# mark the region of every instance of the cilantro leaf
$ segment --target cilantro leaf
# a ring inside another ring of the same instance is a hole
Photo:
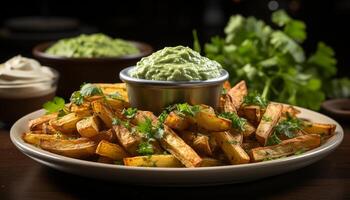
[[[65,100],[63,98],[59,97],[54,97],[52,101],[49,101],[43,104],[43,108],[45,109],[47,114],[49,114],[59,112],[64,110],[65,106]]]
[[[220,114],[219,113],[219,117],[225,118],[231,120],[232,124],[232,127],[237,130],[242,131],[246,130],[245,129],[245,126],[247,122],[246,119],[239,117],[236,113],[230,112],[225,112]]]
[[[80,91],[81,95],[84,97],[96,95],[103,95],[102,89],[99,87],[93,84],[90,83],[86,83],[82,85]]]
[[[249,94],[245,96],[243,102],[246,105],[255,105],[259,106],[263,108],[266,108],[268,104],[268,101],[264,98],[256,91],[252,92],[248,93]]]
[[[125,108],[123,109],[122,114],[128,118],[129,119],[130,119],[134,118],[138,110],[137,108],[133,108],[132,107],[125,109]]]
[[[76,91],[74,92],[73,92],[70,98],[70,101],[77,105],[79,105],[83,104],[84,100],[84,98],[81,94],[80,91]]]
[[[192,106],[187,103],[182,103],[184,104],[176,104],[176,109],[177,113],[183,116],[192,116],[192,117],[196,115],[196,113],[200,111],[200,107],[198,105]]]
[[[143,141],[145,142],[141,142],[138,146],[137,152],[141,155],[152,155],[154,152],[153,147],[150,143],[149,141]]]

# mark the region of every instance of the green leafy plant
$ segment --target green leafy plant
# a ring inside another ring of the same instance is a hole
[[[219,117],[225,118],[231,120],[232,124],[232,127],[237,130],[242,131],[246,130],[245,129],[245,126],[247,122],[246,119],[239,117],[236,113],[230,112],[225,112],[220,114],[219,113]]]
[[[264,22],[253,17],[244,17],[240,15],[236,15],[232,16],[224,30],[227,37],[223,38],[216,36],[212,38],[210,43],[205,44],[204,51],[208,58],[218,61],[230,74],[230,82],[234,84],[241,80],[245,80],[251,90],[261,92],[262,98],[301,106],[317,110],[326,97],[325,92],[328,85],[322,84],[330,81],[337,71],[336,65],[337,61],[334,57],[334,50],[322,42],[318,43],[316,51],[307,58],[301,45],[307,37],[305,22],[293,19],[283,9],[272,13],[272,21],[277,28],[275,29]],[[198,40],[197,34],[195,34],[194,40]],[[198,45],[198,41],[193,43]]]
[[[46,114],[49,114],[58,112],[58,117],[61,117],[67,114],[68,112],[65,106],[65,100],[63,98],[59,97],[54,97],[52,101],[49,101],[43,104],[43,108],[46,110]]]

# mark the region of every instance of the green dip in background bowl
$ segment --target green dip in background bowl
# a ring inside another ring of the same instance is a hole
[[[101,33],[87,35],[83,34],[79,36],[71,38],[62,39],[57,42],[45,51],[48,54],[56,56],[72,58],[89,58],[112,57],[119,57],[127,55],[131,55],[140,53],[139,49],[133,44],[127,41],[118,38],[114,39],[108,36]]]

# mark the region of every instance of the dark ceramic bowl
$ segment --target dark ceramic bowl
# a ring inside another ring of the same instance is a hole
[[[129,66],[135,65],[141,58],[149,55],[153,52],[153,48],[149,45],[145,43],[133,41],[130,41],[140,50],[139,54],[117,57],[95,58],[71,58],[55,56],[45,53],[46,49],[51,46],[53,42],[42,43],[34,47],[32,52],[34,56],[42,65],[49,66],[57,70],[60,74],[60,79],[58,84],[57,95],[62,96],[67,98],[70,97],[71,93],[79,89],[80,85],[85,82],[96,82],[111,83],[120,82],[118,75],[121,70]]]
[[[335,118],[343,120],[350,120],[350,99],[333,99],[323,102],[321,106],[323,111]]]

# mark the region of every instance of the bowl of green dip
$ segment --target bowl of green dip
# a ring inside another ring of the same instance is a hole
[[[147,57],[142,58],[136,65],[124,69],[120,72],[119,76],[122,81],[126,83],[129,100],[132,106],[144,110],[149,110],[158,114],[166,107],[173,104],[186,102],[193,105],[200,104],[204,104],[209,105],[215,108],[219,107],[219,101],[222,90],[223,83],[227,80],[229,76],[227,71],[223,69],[220,64],[201,55],[190,48],[182,46],[167,47],[154,53]]]
[[[33,56],[45,65],[52,67],[59,71],[62,77],[58,85],[57,94],[64,97],[69,97],[70,94],[84,82],[101,82],[110,83],[121,81],[115,79],[115,74],[117,74],[123,69],[129,66],[134,65],[143,57],[150,55],[153,51],[153,48],[149,45],[145,43],[136,41],[124,40],[119,38],[115,38],[99,33],[88,35],[83,34],[76,37],[63,39],[53,42],[48,42],[37,45],[33,49]]]

